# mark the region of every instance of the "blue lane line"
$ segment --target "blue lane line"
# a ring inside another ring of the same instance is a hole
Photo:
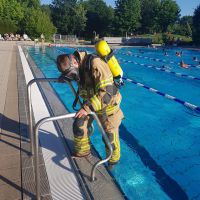
[[[120,127],[120,132],[124,134],[120,134],[120,139],[124,140],[127,145],[139,156],[143,164],[148,168],[153,171],[157,182],[165,193],[173,200],[189,200],[189,198],[185,192],[177,182],[167,174],[166,173],[162,167],[152,158],[150,154],[138,141],[133,135],[132,133],[128,131],[126,127],[122,124]]]
[[[170,64],[168,63],[173,64],[179,65],[181,63],[177,63],[173,61],[168,61],[164,59],[160,59],[144,56],[143,56],[135,54],[123,53],[117,52],[116,54],[126,55],[138,58],[142,58],[147,59],[153,61],[164,63]],[[191,64],[188,65],[189,67],[198,68],[199,70],[200,66],[196,66]]]
[[[196,80],[200,81],[200,78],[199,77],[195,77],[190,75],[178,73],[173,71],[167,70],[169,69],[164,69],[156,66],[144,64],[139,63],[134,61],[122,59],[123,58],[120,58],[118,59],[125,63],[132,63],[139,66],[143,66],[149,68],[150,68],[160,71],[167,73],[169,73],[175,75],[179,77],[182,77],[194,80]]]
[[[123,79],[140,87],[142,87],[152,92],[164,97],[180,104],[190,109],[195,111],[200,112],[200,107],[197,106],[188,102],[184,101],[173,96],[159,91],[153,88],[147,86],[141,83],[135,81],[131,79],[124,77]]]

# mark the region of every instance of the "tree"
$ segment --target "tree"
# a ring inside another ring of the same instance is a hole
[[[74,34],[75,32],[75,21],[77,20],[75,8],[76,8],[76,0],[54,0],[52,3],[51,7],[52,13],[52,19],[54,24],[57,28],[59,33],[64,34]],[[79,19],[80,21],[82,20],[80,19]]]
[[[186,30],[186,34],[185,35],[189,37],[192,37],[192,29],[189,23],[187,22]]]
[[[22,33],[26,32],[30,37],[39,37],[42,32],[46,38],[47,38],[51,37],[56,31],[56,29],[51,22],[49,17],[46,13],[41,10],[40,4],[40,0],[0,0],[0,29],[1,33],[10,32],[14,32],[12,33],[18,32]]]
[[[20,3],[16,0],[1,0],[0,3],[0,32],[3,33],[13,32],[14,33],[17,31],[21,21],[23,20],[24,16],[24,10]]]
[[[196,9],[194,13],[193,20],[193,32],[192,34],[193,40],[196,45],[200,45],[200,4]]]
[[[180,20],[179,22],[180,26],[180,34],[186,36],[191,37],[192,35],[192,28],[190,28],[194,25],[192,25],[193,23],[192,16],[183,16]]]
[[[50,6],[45,4],[43,5],[41,5],[41,10],[45,13],[51,18],[52,13],[51,12]]]
[[[40,0],[18,0],[19,3],[20,1],[20,3],[25,5],[25,7],[35,8],[39,8],[40,6]]]
[[[43,33],[45,37],[45,38],[49,39],[56,31],[56,29],[50,20],[49,16],[45,13],[40,10],[40,9],[28,8],[25,15],[26,19],[24,26],[24,31],[29,35],[34,38],[41,37],[39,36]]]
[[[73,31],[71,27],[71,17],[73,13],[71,12],[73,11],[72,6],[75,5],[73,2],[66,0],[54,0],[52,3],[51,8],[52,18],[53,22],[57,29],[59,33],[64,34],[71,34]]]
[[[191,27],[193,23],[193,17],[191,16],[182,16],[184,17],[180,18],[179,23],[184,26],[185,26],[188,22]]]
[[[193,36],[192,35],[192,25],[193,27],[192,22],[193,24],[192,20],[192,16],[182,16],[184,17],[180,18],[180,20],[178,20],[175,24],[168,26],[168,31],[175,34],[183,35],[189,37]]]
[[[23,8],[20,3],[16,0],[12,0],[6,1],[7,0],[2,0],[0,6],[0,21],[8,21],[12,23],[12,24],[17,26],[19,23],[24,17],[24,13]]]
[[[75,15],[74,20],[75,18],[74,24],[75,28],[74,28],[76,35],[77,33],[80,37],[80,33],[85,30],[87,18],[86,17],[86,11],[83,5],[83,4],[80,3],[76,5],[75,10]]]
[[[121,36],[121,34],[125,34],[127,32],[133,32],[137,31],[140,26],[141,12],[141,7],[140,0],[117,0],[116,3],[116,8],[115,12],[116,20],[116,30]]]
[[[177,3],[173,0],[161,0],[161,2],[159,14],[159,23],[162,30],[162,32],[166,32],[168,27],[169,26],[173,24],[179,19],[180,13],[180,9]]]
[[[89,0],[84,2],[84,6],[87,11],[86,13],[87,21],[87,26],[85,34],[86,35],[90,37],[94,35],[93,34],[94,31],[102,36],[110,35],[112,32],[112,25],[114,18],[114,11],[112,7],[106,5],[106,3],[102,0]]]
[[[160,16],[158,16],[160,4],[160,1],[158,0],[150,0],[152,1],[146,0],[141,0],[141,29],[142,33],[153,33],[159,31],[158,18]]]

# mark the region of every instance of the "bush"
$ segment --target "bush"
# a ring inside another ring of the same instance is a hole
[[[163,42],[162,35],[161,34],[157,34],[152,38],[152,42],[155,44],[162,44]]]
[[[168,33],[163,33],[162,35],[163,43],[168,44],[173,44],[173,43],[175,40],[175,38],[172,34]]]

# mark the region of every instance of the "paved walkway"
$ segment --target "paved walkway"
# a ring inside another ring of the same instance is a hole
[[[17,200],[21,199],[21,177],[20,154],[20,139],[19,128],[18,101],[17,81],[16,68],[16,50],[17,50],[15,42],[0,42],[0,98],[0,159],[0,200]]]

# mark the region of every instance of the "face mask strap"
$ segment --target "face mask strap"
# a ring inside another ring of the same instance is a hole
[[[71,65],[71,67],[65,70],[65,71],[61,74],[69,80],[72,80],[79,81],[79,75],[78,68],[72,67]]]
[[[70,65],[69,68],[66,69],[61,73],[65,75],[67,74],[74,69],[74,67]]]

